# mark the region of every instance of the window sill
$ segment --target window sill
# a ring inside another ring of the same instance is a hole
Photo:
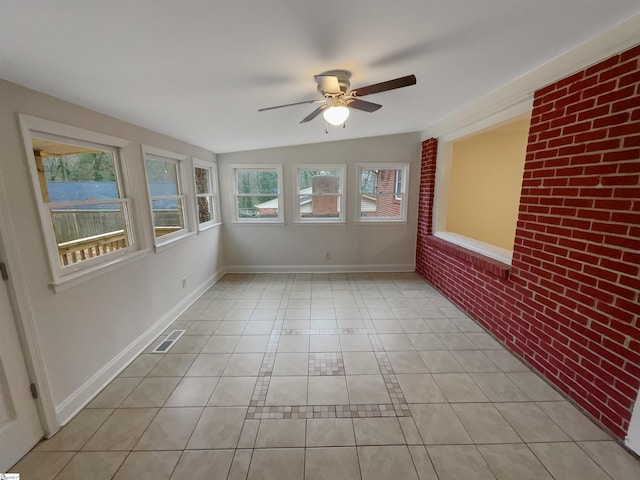
[[[240,226],[246,225],[247,226],[256,226],[258,225],[263,226],[283,226],[285,222],[283,220],[273,221],[246,221],[236,220],[232,222],[233,225]]]
[[[317,224],[326,225],[332,225],[330,224],[339,225],[343,225],[347,224],[345,220],[296,220],[294,223],[297,225],[319,225]]]
[[[198,233],[200,233],[211,229],[216,227],[220,227],[222,224],[222,222],[215,222],[217,223],[213,223],[204,225],[198,227]]]
[[[355,222],[358,225],[378,225],[385,224],[402,225],[406,225],[408,222],[404,219],[390,219],[386,220],[380,219],[374,220],[359,220]]]
[[[511,266],[511,252],[459,235],[454,234],[447,232],[438,232],[427,237],[427,242],[429,246],[443,251],[451,255],[475,266],[499,278],[508,279]]]
[[[150,251],[148,249],[144,250],[139,250],[120,256],[109,261],[68,274],[63,277],[57,279],[50,283],[51,286],[56,293],[63,291],[100,276],[105,273],[110,272],[120,267],[139,260],[145,256]]]
[[[197,232],[189,232],[175,237],[168,238],[160,243],[155,245],[155,252],[157,253],[163,251],[176,245],[183,241],[195,236]]]

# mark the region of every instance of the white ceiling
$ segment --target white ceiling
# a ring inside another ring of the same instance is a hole
[[[640,12],[639,0],[327,0],[314,2],[303,0],[0,0],[0,78],[38,90],[220,153],[423,130],[441,118]],[[351,70],[353,88],[412,74],[417,75],[417,85],[366,97],[385,107],[372,114],[354,110],[345,129],[331,128],[328,134],[321,116],[306,124],[297,123],[316,107],[308,104],[259,113],[258,108],[318,98],[313,75],[336,68]]]

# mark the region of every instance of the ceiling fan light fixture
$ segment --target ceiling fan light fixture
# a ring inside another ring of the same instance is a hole
[[[335,126],[339,126],[343,124],[347,119],[349,115],[349,109],[345,106],[331,106],[323,111],[323,116],[326,121],[330,124]]]

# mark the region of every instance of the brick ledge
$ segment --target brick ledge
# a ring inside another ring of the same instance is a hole
[[[426,238],[426,242],[428,246],[441,250],[472,265],[485,271],[499,278],[508,279],[511,268],[511,265],[499,261],[468,249],[429,234]]]

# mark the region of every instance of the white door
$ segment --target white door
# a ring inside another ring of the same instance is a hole
[[[18,337],[16,326],[9,302],[6,282],[0,279],[0,472],[6,472],[43,437],[43,431],[34,400],[30,392],[30,384],[23,355]]]

